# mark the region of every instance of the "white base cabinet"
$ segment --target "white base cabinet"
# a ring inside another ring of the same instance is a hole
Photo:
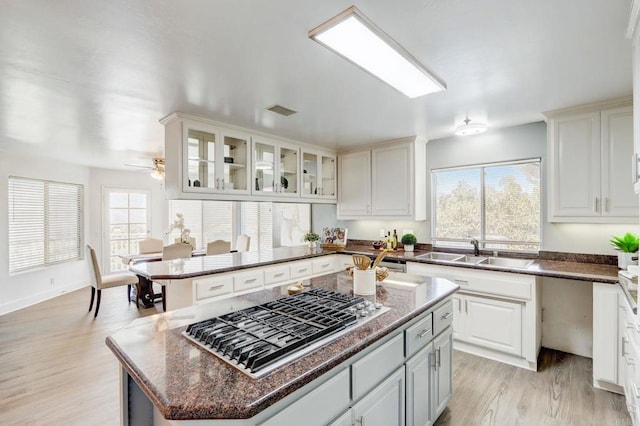
[[[433,351],[433,343],[430,343],[408,361],[405,366],[406,372],[406,421],[407,425],[415,425],[426,426],[432,424],[432,420],[431,409],[433,405],[432,396],[433,370],[431,362]]]
[[[436,420],[446,407],[452,396],[452,383],[453,385],[452,374],[453,369],[452,363],[453,347],[452,332],[449,330],[434,339],[432,356],[433,362],[433,379],[432,402],[432,421]]]
[[[357,425],[376,426],[400,426],[405,425],[404,415],[405,413],[405,395],[404,366],[396,370],[391,376],[369,393],[361,400],[353,406],[352,410],[355,424]]]
[[[537,370],[537,357],[541,344],[541,316],[542,288],[540,278],[536,276],[438,265],[407,262],[407,273],[447,278],[459,285],[460,289],[452,298],[454,347],[459,350],[535,371]]]

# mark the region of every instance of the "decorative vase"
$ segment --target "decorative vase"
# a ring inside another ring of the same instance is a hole
[[[413,252],[414,250],[414,245],[410,245],[406,244],[404,246],[404,251],[407,252]]]
[[[637,259],[635,260],[631,258],[639,256],[637,255],[639,254],[635,253],[618,252],[618,268],[621,269],[626,270],[629,265],[633,265],[637,264]]]

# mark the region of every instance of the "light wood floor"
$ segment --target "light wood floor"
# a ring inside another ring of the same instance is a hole
[[[126,303],[126,287],[103,290],[102,305],[97,319],[87,312],[90,292],[88,288],[72,292],[34,306],[0,317],[0,425],[86,425],[115,426],[119,424],[118,364],[104,342],[106,337],[136,318],[158,312],[157,308],[137,310],[134,303]],[[590,359],[550,350],[542,349],[538,373],[532,372],[458,352],[454,352],[454,397],[436,425],[610,425],[631,425],[622,396],[594,389],[591,385],[592,364]]]

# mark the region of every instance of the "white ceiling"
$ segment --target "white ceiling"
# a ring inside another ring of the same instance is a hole
[[[0,18],[0,149],[42,154],[92,166],[121,168],[123,163],[141,162],[163,153],[163,128],[157,121],[171,112],[180,111],[309,143],[339,148],[417,135],[430,139],[450,136],[467,114],[474,121],[484,121],[494,128],[542,120],[541,111],[632,94],[631,43],[624,37],[631,0],[365,0],[338,1],[265,0],[2,0]],[[306,32],[353,4],[430,69],[445,80],[449,90],[411,100],[308,38]],[[277,103],[299,112],[287,118],[264,109]]]

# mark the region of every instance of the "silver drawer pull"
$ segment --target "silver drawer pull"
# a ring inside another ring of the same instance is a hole
[[[245,284],[252,283],[256,281],[257,280],[256,278],[252,278],[252,279],[245,280]]]
[[[330,266],[330,264],[328,263],[324,264],[320,267],[326,268]]]
[[[423,337],[426,336],[426,335],[431,333],[431,329],[426,329],[422,331],[419,335],[419,337]]]
[[[450,312],[446,313],[446,314],[442,316],[442,319],[447,319],[451,317],[453,315],[452,312]]]
[[[625,362],[626,360],[627,365],[635,365],[635,363],[634,358],[626,357],[625,357]]]
[[[284,276],[284,273],[282,272],[280,273],[274,274],[274,277],[280,277]]]
[[[306,272],[308,268],[304,268],[302,269],[298,269],[297,272]]]
[[[468,284],[468,281],[466,280],[454,279],[454,282],[460,284]]]
[[[209,288],[209,291],[213,291],[221,289],[225,287],[224,285],[215,285],[217,286],[213,286]]]

